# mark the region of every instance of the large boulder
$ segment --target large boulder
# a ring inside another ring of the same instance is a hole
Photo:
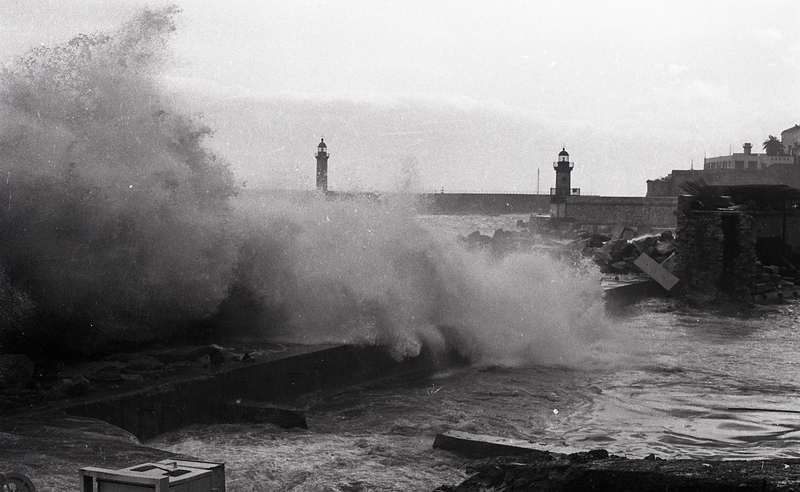
[[[660,242],[654,246],[653,251],[653,256],[667,257],[672,254],[675,250],[675,246],[673,242]]]

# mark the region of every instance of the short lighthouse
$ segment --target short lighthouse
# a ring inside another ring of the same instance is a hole
[[[568,196],[572,194],[571,185],[571,172],[574,166],[574,163],[570,162],[568,153],[563,146],[561,151],[558,155],[558,161],[554,162],[553,166],[556,172],[556,186],[551,191],[551,195],[560,196]]]
[[[317,147],[317,151],[315,155],[317,164],[316,169],[316,189],[327,193],[328,185],[327,181],[328,177],[328,161],[329,155],[327,151],[327,146],[322,137],[321,140]]]

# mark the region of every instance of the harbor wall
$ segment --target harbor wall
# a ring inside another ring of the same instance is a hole
[[[619,225],[635,228],[652,228],[675,229],[676,223],[677,197],[618,197],[596,196],[570,196],[565,198],[566,205],[564,215],[561,220],[573,223],[576,227],[585,226],[615,226]]]
[[[449,215],[466,214],[543,214],[548,213],[551,199],[550,195],[535,194],[491,193],[431,193],[418,195],[418,206],[421,211],[431,214],[445,214]]]

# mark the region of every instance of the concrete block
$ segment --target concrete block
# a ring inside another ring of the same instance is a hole
[[[436,435],[433,446],[437,449],[441,449],[476,458],[492,456],[530,455],[548,456],[549,452],[538,449],[531,442],[492,436],[474,434],[458,431],[449,431]]]

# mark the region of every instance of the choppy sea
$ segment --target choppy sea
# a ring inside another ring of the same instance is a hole
[[[638,459],[652,453],[662,458],[751,459],[800,456],[800,303],[790,302],[730,313],[689,308],[666,299],[650,299],[603,317],[603,334],[585,347],[586,353],[561,364],[557,359],[537,358],[521,362],[482,360],[467,367],[449,368],[413,379],[354,388],[346,392],[306,398],[296,404],[306,411],[309,430],[285,430],[266,425],[223,425],[195,426],[161,436],[145,444],[210,460],[226,462],[229,491],[273,490],[322,491],[384,490],[389,491],[431,490],[444,483],[457,483],[466,477],[465,459],[431,447],[436,434],[450,429],[528,440],[552,451],[578,451],[603,448],[612,453]],[[446,240],[478,230],[489,235],[497,228],[514,229],[519,216],[430,216],[417,218],[422,225]],[[569,305],[572,300],[566,291],[558,302]],[[537,309],[553,309],[546,303]]]

